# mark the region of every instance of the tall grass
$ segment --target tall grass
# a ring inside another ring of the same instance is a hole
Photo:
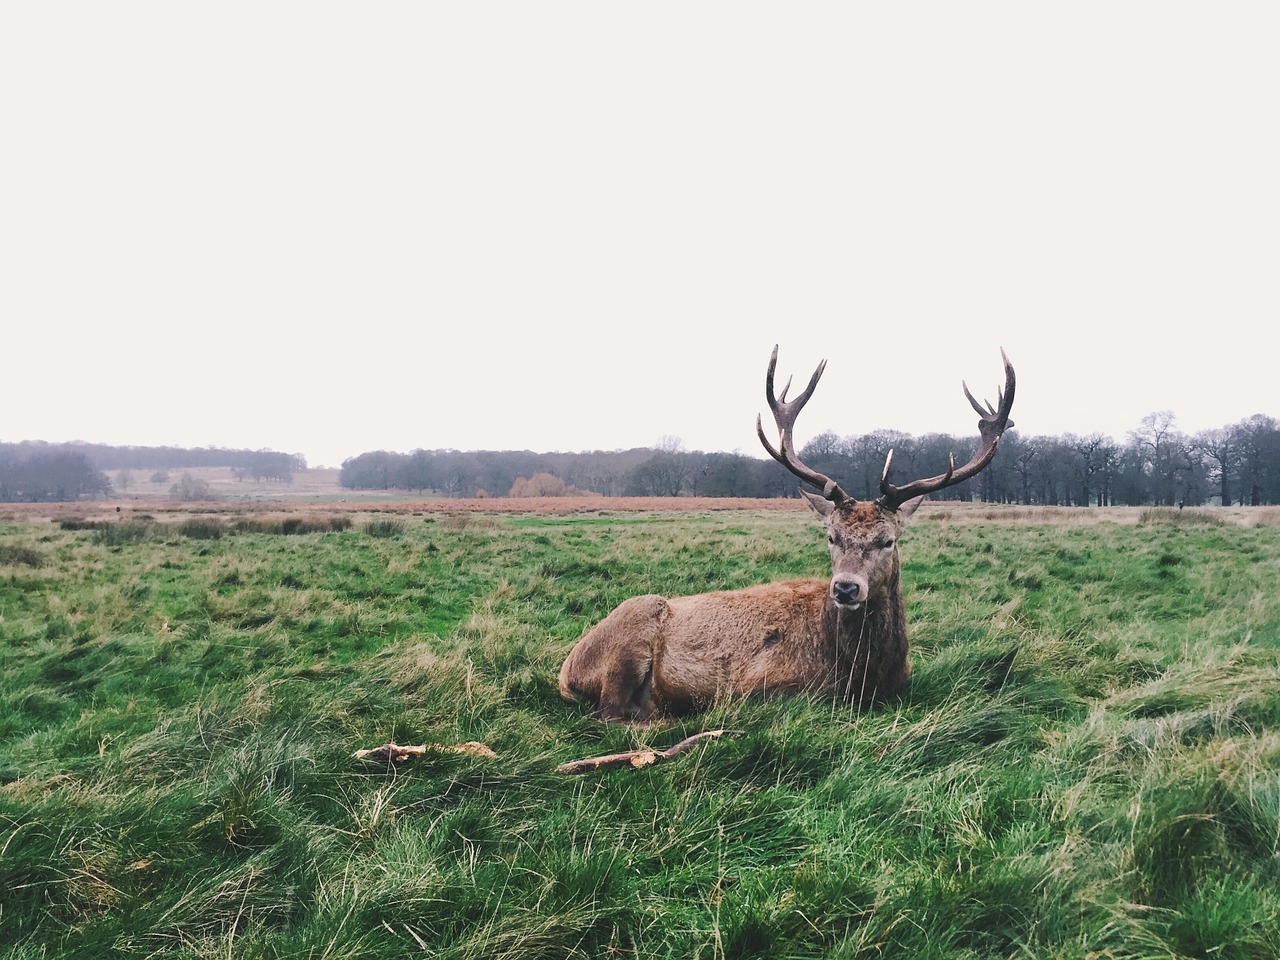
[[[854,713],[815,699],[724,702],[705,716],[643,730],[597,724],[586,707],[559,700],[554,676],[570,643],[621,599],[640,592],[685,593],[828,571],[819,529],[799,515],[738,512],[620,517],[502,517],[304,532],[231,523],[219,531],[103,541],[100,531],[0,523],[0,957],[727,957],[1277,957],[1280,944],[1280,529],[1155,520],[1135,524],[929,519],[928,507],[901,544],[914,648],[914,685],[901,704]],[[558,762],[650,744],[661,747],[713,726],[738,732],[663,765],[574,779],[555,774]],[[350,751],[388,741],[447,745],[480,739],[498,759],[439,751],[395,769],[357,763]]]

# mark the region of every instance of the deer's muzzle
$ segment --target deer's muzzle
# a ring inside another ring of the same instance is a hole
[[[831,599],[839,606],[846,607],[857,607],[866,601],[867,595],[867,584],[864,579],[853,577],[843,577],[832,580],[830,590]]]

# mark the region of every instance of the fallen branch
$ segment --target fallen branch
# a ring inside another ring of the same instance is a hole
[[[557,774],[578,775],[615,767],[628,766],[634,769],[640,769],[674,757],[704,740],[714,739],[734,732],[721,729],[696,734],[681,741],[666,750],[658,751],[646,748],[592,758],[586,758],[561,764],[556,769]]]
[[[555,767],[557,773],[567,775],[580,775],[611,768],[626,766],[639,769],[670,759],[704,741],[734,734],[735,731],[720,729],[698,733],[686,738],[667,749],[659,751],[647,748],[568,762]],[[455,753],[496,759],[495,751],[475,740],[457,745],[426,744],[422,745],[399,745],[392,742],[373,748],[356,750],[353,755],[358,759],[385,765],[396,765],[429,753]]]
[[[432,744],[408,746],[398,745],[391,742],[375,748],[355,750],[354,754],[356,758],[383,764],[398,764],[430,752],[437,753],[458,753],[491,758],[497,757],[494,751],[482,743],[475,741],[450,746]]]

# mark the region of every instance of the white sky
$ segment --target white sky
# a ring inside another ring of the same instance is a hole
[[[1280,412],[1280,5],[1273,2],[871,3],[645,2],[163,3],[6,3],[0,6],[0,439],[279,448],[331,466],[364,450],[429,448],[583,450],[651,445],[670,434],[692,449],[759,452],[754,430],[769,351],[780,342],[780,374],[803,382],[823,356],[828,370],[796,433],[800,442],[827,428],[843,436],[883,427],[968,434],[976,426],[959,381],[994,399],[1003,345],[1020,374],[1014,418],[1024,435],[1103,432],[1121,439],[1147,413],[1171,408],[1187,432]]]

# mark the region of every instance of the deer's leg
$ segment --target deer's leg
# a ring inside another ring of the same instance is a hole
[[[652,667],[651,650],[648,656],[641,656],[644,651],[630,650],[631,656],[618,657],[606,679],[599,702],[597,714],[600,719],[606,721],[632,721],[647,722],[653,718],[654,710],[652,695]]]
[[[560,672],[559,684],[561,695],[570,699],[581,698],[596,702],[601,720],[648,721],[656,714],[652,689],[655,640],[670,611],[666,601],[656,594],[628,599],[583,636],[571,651]]]

